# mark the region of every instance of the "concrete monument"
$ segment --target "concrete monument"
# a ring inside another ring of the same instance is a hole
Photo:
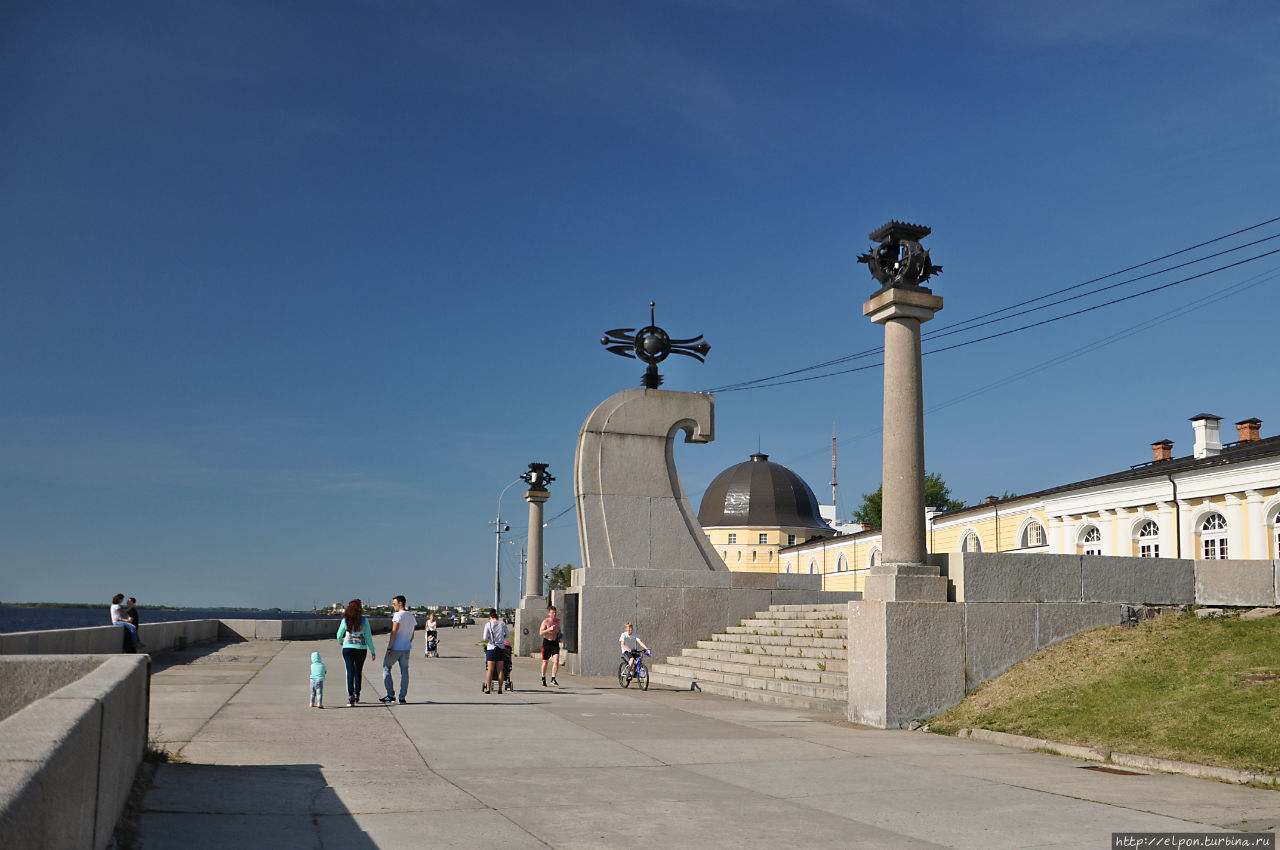
[[[546,613],[549,597],[543,593],[543,528],[544,504],[551,497],[546,485],[556,480],[547,470],[548,463],[530,463],[529,471],[520,476],[530,486],[524,497],[529,505],[528,536],[528,549],[525,578],[525,593],[515,614],[515,636],[513,650],[516,655],[524,656],[533,654],[541,648],[541,640],[538,633],[539,625]]]

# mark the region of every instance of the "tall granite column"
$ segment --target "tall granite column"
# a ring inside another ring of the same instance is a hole
[[[892,221],[869,235],[879,246],[859,257],[882,287],[864,304],[863,313],[885,329],[883,468],[882,479],[882,560],[864,579],[863,598],[849,603],[848,646],[849,720],[886,729],[907,726],[912,720],[929,717],[957,703],[965,693],[964,607],[947,602],[948,581],[936,566],[927,566],[921,346],[921,325],[943,307],[942,299],[920,284],[939,271],[918,241],[931,232],[927,227]]]
[[[863,312],[874,323],[885,326],[883,471],[882,475],[882,562],[867,576],[864,594],[867,599],[946,601],[946,582],[936,567],[925,567],[927,553],[924,494],[925,479],[921,347],[921,325],[942,308],[943,299],[923,287],[886,287],[864,304]]]
[[[529,505],[528,530],[528,558],[526,567],[525,598],[538,597],[546,601],[542,593],[543,581],[543,506],[550,496],[547,490],[530,490],[523,495]]]
[[[528,536],[528,558],[526,567],[524,595],[515,613],[515,634],[513,642],[513,653],[524,657],[540,650],[541,640],[538,630],[549,603],[549,595],[543,595],[543,506],[551,496],[545,486],[555,479],[546,471],[547,463],[529,463],[529,471],[521,477],[531,486],[524,496],[529,505]]]

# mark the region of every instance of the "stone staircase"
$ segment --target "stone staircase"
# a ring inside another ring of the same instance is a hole
[[[666,663],[651,665],[651,683],[688,689],[694,680],[703,691],[740,699],[806,710],[828,712],[844,716],[847,712],[847,603],[810,605],[775,605],[736,626],[698,642],[696,648],[685,649],[680,656],[668,658]]]

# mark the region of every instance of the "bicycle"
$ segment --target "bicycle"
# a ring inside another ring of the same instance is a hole
[[[630,659],[624,655],[618,669],[618,681],[621,687],[628,688],[634,678],[637,682],[640,688],[647,691],[649,684],[649,674],[643,658],[651,655],[651,651],[645,651],[643,656],[637,656],[634,660],[634,670]]]

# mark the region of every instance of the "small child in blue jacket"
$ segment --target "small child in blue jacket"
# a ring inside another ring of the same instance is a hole
[[[326,667],[321,658],[321,654],[317,651],[312,653],[311,661],[310,684],[311,688],[310,707],[323,708],[323,686],[326,673]]]

